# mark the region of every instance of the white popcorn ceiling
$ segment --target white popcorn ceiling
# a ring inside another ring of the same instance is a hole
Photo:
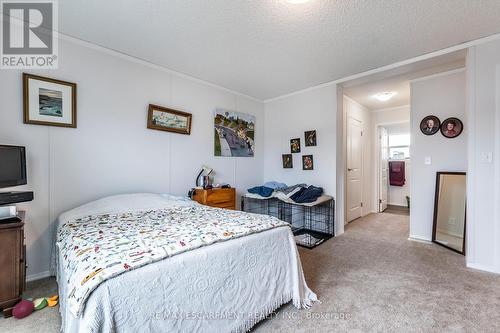
[[[343,93],[362,105],[371,110],[375,110],[391,108],[410,104],[410,81],[416,79],[448,71],[460,69],[465,67],[466,59],[466,50],[461,50],[405,65],[389,70],[366,76],[343,83]],[[382,92],[394,92],[397,94],[387,101],[379,101],[373,96]]]
[[[451,46],[500,32],[500,0],[312,0],[306,4],[294,5],[281,0],[86,0],[59,0],[59,28],[62,33],[143,59],[158,65],[264,100],[414,57]]]

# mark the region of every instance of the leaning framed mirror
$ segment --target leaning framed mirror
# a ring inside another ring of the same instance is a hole
[[[432,241],[458,253],[465,255],[466,210],[466,172],[437,172],[436,179],[436,185]]]

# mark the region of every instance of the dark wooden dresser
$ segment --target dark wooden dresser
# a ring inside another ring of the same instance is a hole
[[[8,317],[12,316],[12,308],[21,298],[22,293],[25,289],[26,271],[26,247],[24,243],[24,228],[25,212],[21,211],[18,214],[22,221],[8,222],[0,223],[0,307],[3,311],[4,317]]]
[[[216,188],[212,189],[197,189],[192,199],[201,204],[209,206],[234,210],[236,209],[236,192],[234,188]]]

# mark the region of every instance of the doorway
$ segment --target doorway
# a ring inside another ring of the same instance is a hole
[[[338,103],[343,109],[338,115],[340,135],[339,142],[343,150],[336,166],[345,172],[338,179],[339,186],[343,186],[339,192],[344,194],[338,203],[343,207],[343,211],[339,211],[339,215],[344,217],[344,224],[366,215],[393,212],[408,214],[412,204],[410,192],[412,169],[410,155],[412,149],[410,145],[410,132],[418,132],[418,124],[413,123],[410,106],[413,102],[410,93],[410,82],[413,88],[414,82],[426,77],[464,67],[465,61],[465,52],[459,52],[373,74],[343,82],[337,86],[338,95],[344,103]],[[358,160],[353,156],[357,153],[353,146],[353,134],[357,128],[353,128],[352,118],[361,121],[362,132],[361,139],[361,176],[352,173],[353,165]],[[366,116],[362,119],[351,115],[353,107],[349,104],[357,104]],[[393,178],[396,173],[400,175],[399,183]],[[424,165],[424,159],[417,161]],[[403,166],[405,172],[400,172]],[[400,129],[404,125],[406,129]]]
[[[386,127],[378,127],[379,135],[380,155],[379,167],[378,196],[379,209],[378,212],[382,212],[386,210],[388,205],[388,201],[389,171],[389,164],[388,133]]]
[[[379,158],[375,162],[378,166],[377,174],[378,184],[377,194],[378,212],[384,212],[389,208],[390,212],[395,211],[409,215],[410,203],[410,178],[411,165],[410,146],[410,125],[408,121],[396,124],[375,124],[378,132],[378,147],[375,145]],[[406,112],[410,112],[409,106]],[[400,111],[404,113],[404,108]]]
[[[348,116],[347,135],[347,215],[347,223],[362,216],[362,209],[363,201],[362,196],[363,188],[363,181],[362,177],[363,173],[362,158],[362,119],[357,119],[353,116]]]

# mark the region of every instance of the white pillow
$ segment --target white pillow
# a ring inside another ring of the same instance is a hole
[[[126,194],[110,196],[93,201],[65,212],[60,215],[58,219],[59,224],[63,222],[91,215],[97,214],[118,213],[128,211],[134,211],[148,209],[153,209],[168,208],[176,206],[190,206],[198,204],[186,197],[178,197],[167,194],[143,193],[136,193],[134,194]]]

